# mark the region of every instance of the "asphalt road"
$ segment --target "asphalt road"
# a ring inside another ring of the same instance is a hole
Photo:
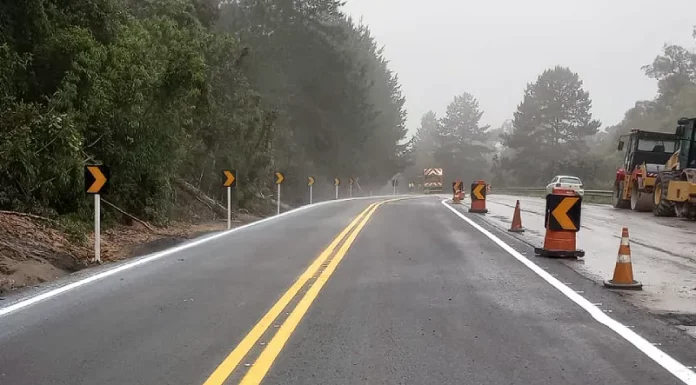
[[[486,236],[443,206],[437,197],[393,201],[365,210],[374,200],[358,200],[321,205],[240,230],[107,277],[0,317],[0,384],[187,384],[369,384],[486,384],[613,384],[679,384],[683,383],[617,333],[596,321],[583,309]],[[678,360],[694,353],[687,350]],[[278,317],[263,317],[276,311]]]
[[[609,205],[585,203],[582,208],[582,228],[578,235],[578,247],[587,252],[582,262],[565,261],[575,270],[599,283],[611,277],[613,273],[622,227],[628,227],[635,277],[645,285],[642,291],[630,294],[635,304],[658,313],[679,313],[696,322],[696,223],[675,218],[654,217],[652,213],[644,213],[615,209]],[[532,245],[538,246],[542,244],[545,232],[544,225],[545,200],[537,197],[520,197],[494,194],[488,197],[487,206],[491,212],[484,219],[502,229],[509,229],[516,201],[520,201],[522,221],[527,231],[516,236]]]

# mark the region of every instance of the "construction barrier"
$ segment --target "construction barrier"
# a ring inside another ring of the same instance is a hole
[[[463,182],[459,180],[453,182],[453,194],[452,203],[455,204],[461,204],[462,198],[463,200],[462,192]]]
[[[486,183],[482,180],[478,180],[471,185],[471,204],[469,212],[476,213],[487,213],[488,211],[486,207]]]
[[[622,230],[622,234],[617,259],[612,280],[604,281],[604,285],[609,288],[618,289],[623,289],[642,290],[642,284],[634,279],[633,274],[628,229],[625,226]]]
[[[546,231],[543,248],[535,248],[535,254],[546,257],[556,257],[563,258],[576,257],[574,258],[584,257],[585,251],[576,249],[576,234],[580,229],[581,207],[582,197],[576,194],[573,190],[554,188],[552,194],[547,195],[546,200],[546,206],[545,225]]]
[[[524,232],[525,230],[522,225],[521,219],[520,204],[519,200],[517,200],[510,229],[507,231],[514,232]]]

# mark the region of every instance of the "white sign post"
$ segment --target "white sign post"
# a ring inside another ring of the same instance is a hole
[[[94,195],[94,262],[100,263],[101,261],[100,239],[101,205],[101,193],[108,194],[110,171],[108,167],[104,165],[85,165],[85,191],[87,194]]]
[[[223,183],[223,187],[227,187],[227,226],[228,230],[232,228],[231,221],[231,214],[232,188],[236,186],[236,170],[222,170],[225,177],[225,181]]]
[[[277,184],[277,214],[280,214],[280,196],[281,188],[280,184]]]
[[[277,198],[276,196],[277,202],[277,215],[281,214],[280,213],[281,197],[281,186],[280,186],[284,180],[284,176],[283,173],[279,172],[275,172],[276,179],[275,183],[277,184]]]
[[[227,226],[228,230],[231,229],[231,194],[232,187],[227,187]]]
[[[339,187],[337,184],[335,187],[335,199],[338,200],[339,194]]]
[[[101,261],[100,252],[100,194],[94,194],[94,207],[95,217],[94,215],[95,226],[94,233],[95,243],[94,245],[95,257],[94,261],[98,263],[102,262]]]
[[[309,204],[312,204],[313,202],[313,187],[311,184],[309,187]]]

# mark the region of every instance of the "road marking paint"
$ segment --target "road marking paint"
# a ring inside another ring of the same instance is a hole
[[[386,202],[380,202],[373,207],[356,227],[330,261],[326,269],[322,271],[315,284],[298,303],[276,334],[271,340],[255,362],[253,367],[247,372],[240,383],[240,385],[253,385],[260,384],[273,363],[296,328],[321,290],[335,270],[363,228],[380,205]]]
[[[275,320],[283,311],[311,277],[315,276],[320,267],[333,253],[336,248],[360,222],[370,210],[376,206],[377,202],[371,204],[365,209],[346,227],[333,240],[320,254],[313,262],[300,276],[295,282],[248,333],[235,348],[223,361],[215,370],[205,382],[204,385],[222,385],[232,372],[271,325],[275,328],[279,328],[280,324],[274,324]]]
[[[696,373],[690,370],[685,366],[649,342],[632,330],[607,315],[594,305],[527,258],[496,236],[448,204],[446,200],[441,200],[443,205],[474,228],[480,232],[550,284],[592,316],[595,320],[611,329],[677,378],[687,385],[696,385]]]
[[[66,285],[19,301],[11,304],[0,309],[0,317],[1,317],[29,306],[83,286],[144,264],[160,259],[164,257],[202,244],[225,236],[238,231],[272,221],[312,208],[342,202],[355,200],[389,198],[394,196],[376,196],[374,197],[360,197],[339,199],[315,203],[311,205],[302,206],[282,213],[278,215],[266,218],[216,234],[146,256],[144,256],[130,262],[116,266],[113,268]]]

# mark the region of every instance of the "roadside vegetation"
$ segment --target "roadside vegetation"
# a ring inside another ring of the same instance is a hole
[[[361,184],[382,183],[404,167],[407,151],[404,102],[397,76],[393,74],[369,30],[346,17],[336,0],[289,1],[241,0],[220,3],[212,0],[30,0],[0,3],[0,209],[27,212],[68,221],[80,232],[80,223],[91,221],[91,200],[84,195],[83,166],[91,162],[111,166],[111,189],[106,199],[129,214],[162,226],[177,218],[177,207],[182,205],[181,187],[194,187],[207,196],[223,200],[222,169],[236,169],[239,187],[234,194],[234,207],[262,213],[273,192],[273,170],[285,172],[284,197],[289,203],[305,199],[307,174],[324,183],[336,176],[360,175]],[[119,219],[122,214],[106,208],[106,215]]]

